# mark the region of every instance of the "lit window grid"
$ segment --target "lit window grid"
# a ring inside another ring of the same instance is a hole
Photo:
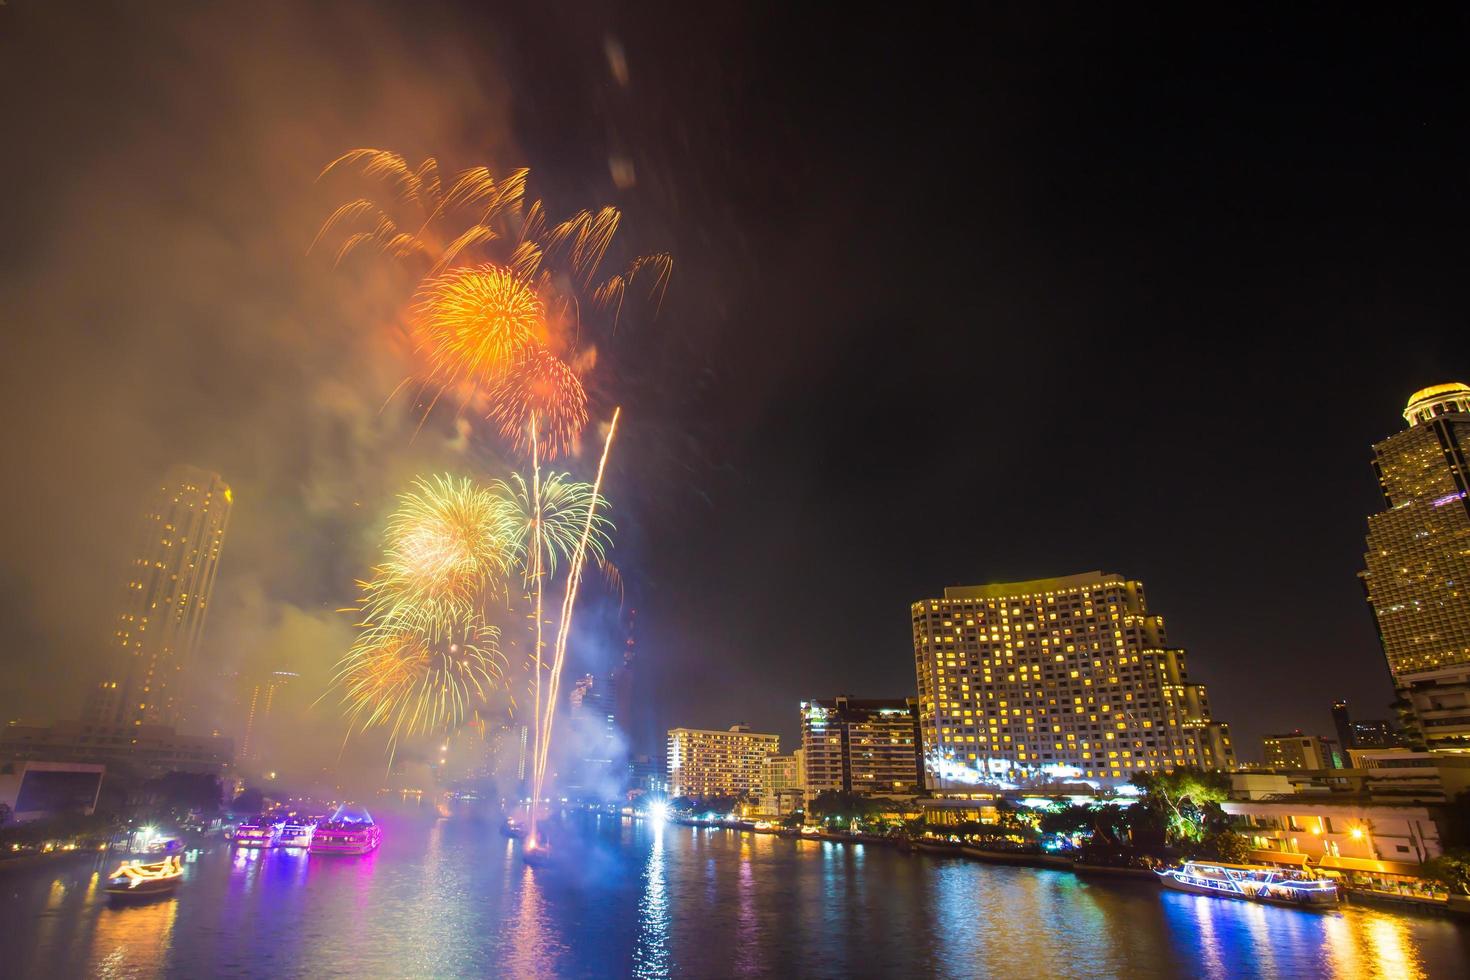
[[[1186,680],[1183,651],[1166,648],[1162,618],[1146,614],[1140,583],[1103,580],[1070,590],[983,597],[931,599],[914,604],[913,626],[923,742],[961,760],[1006,759],[1024,768],[1055,764],[1075,766],[1090,778],[1125,778],[1135,771],[1203,764],[1221,768],[1234,767],[1227,733],[1206,738],[1211,722],[1205,689]]]

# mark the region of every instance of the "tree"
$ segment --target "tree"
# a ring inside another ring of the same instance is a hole
[[[1455,894],[1470,895],[1470,849],[1456,848],[1425,863],[1422,867],[1422,874],[1429,879],[1443,883]]]
[[[1229,828],[1229,819],[1219,804],[1228,798],[1230,789],[1229,776],[1196,768],[1183,768],[1171,772],[1137,773],[1131,782],[1144,793],[1135,807],[1142,807],[1150,819],[1139,813],[1132,822],[1136,829],[1162,830],[1163,843],[1171,845],[1187,842],[1199,842],[1208,834],[1221,832]]]
[[[231,805],[231,810],[237,813],[244,813],[253,814],[264,810],[264,792],[258,788],[246,787],[234,800]]]

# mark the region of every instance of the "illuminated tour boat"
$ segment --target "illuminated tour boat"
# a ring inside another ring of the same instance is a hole
[[[1180,891],[1275,904],[1298,906],[1336,905],[1339,900],[1337,885],[1329,879],[1313,878],[1301,871],[1283,869],[1266,865],[1242,865],[1203,861],[1186,861],[1181,867],[1156,871],[1163,886]]]
[[[353,808],[343,805],[337,809],[327,821],[316,826],[309,850],[314,854],[366,854],[376,849],[381,841],[381,830],[365,809]]]
[[[240,824],[235,831],[233,840],[236,847],[265,849],[276,846],[286,822],[283,818],[267,815],[261,815],[248,822]]]
[[[177,888],[182,879],[182,866],[180,856],[171,856],[159,862],[143,863],[135,861],[123,863],[107,880],[105,890],[111,897],[123,899],[141,899],[172,894]]]
[[[314,818],[293,816],[283,824],[275,846],[283,848],[310,848],[319,822]]]

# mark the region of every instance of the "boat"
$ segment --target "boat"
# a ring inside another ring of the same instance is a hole
[[[525,838],[527,831],[526,827],[512,818],[508,817],[502,822],[501,829],[502,834],[508,837],[516,839],[521,839]]]
[[[159,862],[145,863],[136,861],[124,862],[107,880],[105,890],[108,895],[116,899],[141,899],[159,897],[172,894],[176,890],[182,879],[182,864],[179,856],[171,856]]]
[[[285,825],[285,819],[277,816],[262,814],[237,827],[234,834],[234,845],[238,847],[264,849],[276,846]]]
[[[311,854],[334,854],[357,855],[369,853],[377,848],[381,841],[381,830],[365,809],[350,807],[344,804],[337,809],[328,820],[316,826],[309,849]]]
[[[1179,867],[1155,871],[1163,887],[1192,893],[1291,906],[1336,906],[1340,900],[1336,883],[1330,879],[1313,877],[1307,872],[1264,865],[1245,865],[1206,861],[1187,861]]]
[[[318,825],[318,819],[311,817],[296,817],[292,816],[282,825],[280,834],[275,843],[275,847],[286,848],[309,848],[313,841]]]

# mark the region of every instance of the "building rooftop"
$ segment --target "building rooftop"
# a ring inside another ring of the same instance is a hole
[[[1018,582],[970,586],[954,586],[945,588],[944,599],[995,598],[1018,596],[1026,596],[1045,593],[1070,591],[1102,584],[1123,584],[1126,580],[1121,574],[1097,570],[1065,576]]]
[[[1411,426],[1431,420],[1435,416],[1454,412],[1470,413],[1470,386],[1460,382],[1452,382],[1424,388],[1415,392],[1410,398],[1403,414],[1404,418]]]

